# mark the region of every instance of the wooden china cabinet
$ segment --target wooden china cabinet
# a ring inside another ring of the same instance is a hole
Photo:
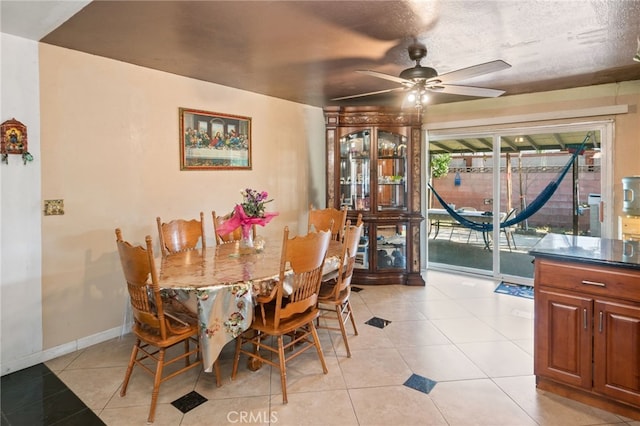
[[[327,173],[327,206],[339,209],[347,206],[347,218],[354,223],[361,212],[365,224],[357,255],[353,281],[362,284],[389,284],[426,285],[420,273],[420,225],[424,218],[421,213],[421,118],[419,113],[380,107],[326,107],[324,111],[326,128]]]

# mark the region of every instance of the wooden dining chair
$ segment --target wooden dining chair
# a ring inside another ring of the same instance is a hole
[[[212,213],[214,231],[216,238],[216,243],[219,244],[231,243],[233,242],[240,241],[242,237],[242,231],[241,227],[236,228],[233,232],[223,235],[218,235],[218,227],[229,217],[223,216],[217,216],[215,210]],[[255,241],[256,233],[256,227],[254,224],[252,227],[253,238]]]
[[[151,394],[151,404],[147,421],[151,424],[154,420],[160,385],[167,380],[202,364],[199,354],[200,348],[198,336],[198,321],[196,316],[187,312],[171,312],[169,303],[163,303],[159,286],[150,236],[146,236],[146,248],[142,246],[134,246],[123,240],[120,228],[116,230],[116,242],[133,312],[133,322],[132,332],[136,337],[120,393],[121,398],[125,396],[134,366],[138,366],[153,377],[153,388]],[[166,357],[166,355],[174,352],[167,349],[179,344],[184,344],[184,351],[173,356]],[[184,359],[184,367],[172,368],[170,373],[163,376],[164,368]],[[214,365],[217,384],[220,385],[220,373],[217,361]],[[149,362],[155,361],[155,369]],[[194,360],[189,359],[193,356]]]
[[[160,217],[156,218],[158,230],[160,246],[163,256],[165,256],[179,252],[197,248],[199,241],[202,248],[206,248],[206,242],[204,226],[204,217],[203,212],[200,212],[200,220],[195,219],[191,220],[179,219],[173,220],[167,223],[163,223]]]
[[[289,229],[285,226],[280,265],[279,279],[276,285],[274,299],[269,303],[258,303],[255,310],[253,321],[249,329],[236,339],[236,349],[232,372],[232,380],[236,377],[240,354],[248,355],[251,361],[268,364],[279,369],[283,396],[283,403],[287,403],[286,376],[286,363],[311,348],[316,349],[324,374],[328,372],[315,325],[315,321],[319,314],[317,303],[324,263],[331,235],[329,231],[312,232],[304,236],[299,236],[289,239]],[[285,294],[285,279],[291,283],[291,294]],[[242,347],[247,343],[251,344],[249,350]],[[266,355],[260,354],[261,350],[267,350]],[[287,269],[293,271],[288,274]]]
[[[317,328],[340,331],[348,357],[351,357],[345,325],[350,319],[355,335],[359,335],[357,329],[350,301],[351,284],[358,248],[363,227],[362,214],[358,214],[356,226],[352,226],[350,221],[347,221],[342,253],[336,280],[323,281],[319,292],[318,301],[320,312]],[[337,326],[333,326],[333,321],[337,321]]]
[[[331,229],[332,238],[333,240],[342,241],[343,237],[347,214],[347,210],[346,206],[339,210],[334,208],[314,209],[312,203],[309,207],[308,222],[308,232]]]

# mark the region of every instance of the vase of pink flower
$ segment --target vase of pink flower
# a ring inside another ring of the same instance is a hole
[[[240,227],[242,231],[242,238],[239,243],[240,254],[250,253],[254,252],[253,227],[255,225],[265,226],[278,212],[265,212],[265,205],[273,200],[268,198],[268,193],[265,191],[259,191],[247,188],[241,191],[243,201],[235,206],[230,218],[222,224],[218,229],[219,235],[225,235]]]

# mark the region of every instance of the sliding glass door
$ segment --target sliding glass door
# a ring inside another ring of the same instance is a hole
[[[427,136],[429,172],[429,183],[434,191],[426,191],[427,266],[431,268],[448,269],[494,276],[511,282],[530,283],[533,277],[533,258],[527,253],[547,233],[599,236],[603,235],[601,203],[603,199],[603,146],[611,132],[609,122],[570,125],[505,129],[499,132],[458,133],[454,131],[430,132]]]

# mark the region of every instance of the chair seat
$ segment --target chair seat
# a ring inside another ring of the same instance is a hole
[[[278,329],[274,325],[274,317],[273,313],[274,308],[273,304],[264,305],[265,311],[265,317],[263,322],[262,313],[259,306],[255,309],[254,318],[251,328],[271,335],[284,335],[292,332],[315,320],[320,314],[317,308],[310,309],[308,312],[285,319],[281,319]]]
[[[341,292],[336,299],[333,293],[335,284],[327,284],[323,283],[320,288],[318,299],[318,303],[336,305],[341,305],[345,303],[348,299],[350,295],[350,288],[348,287]]]
[[[184,326],[180,325],[176,326],[172,326],[172,333],[168,335],[166,339],[164,339],[154,330],[144,328],[137,325],[134,325],[132,332],[142,340],[157,347],[168,347],[185,340],[185,338],[192,336],[197,336],[198,332],[198,326],[194,325]]]
[[[336,269],[322,276],[322,283],[333,282],[338,279],[338,269]]]
[[[199,322],[197,315],[186,307],[186,306],[179,301],[174,299],[163,299],[163,307],[165,316],[169,317],[172,325],[176,322],[185,325],[193,325],[197,326]]]

